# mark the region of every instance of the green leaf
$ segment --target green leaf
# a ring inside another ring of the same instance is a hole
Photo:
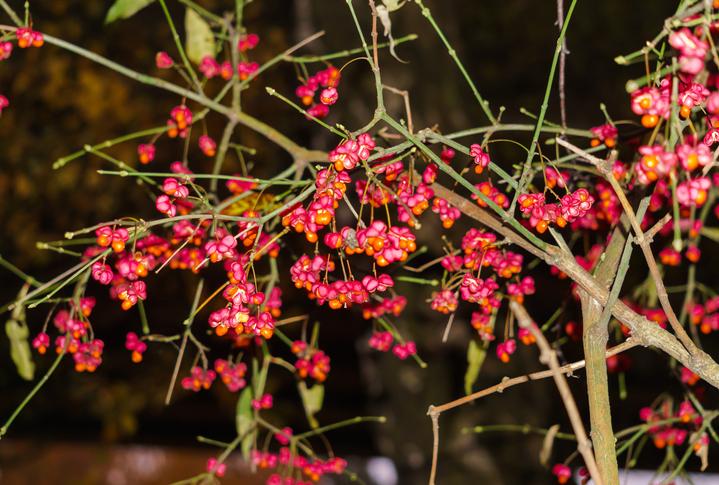
[[[155,1],[156,0],[116,0],[108,11],[105,19],[105,23],[108,24],[117,20],[129,18],[139,11]]]
[[[316,384],[310,388],[308,388],[303,380],[298,385],[298,387],[307,418],[312,428],[317,428],[319,424],[315,418],[314,415],[322,409],[324,394],[324,386],[320,384]]]
[[[32,357],[30,346],[28,342],[29,332],[27,326],[17,320],[12,319],[7,321],[5,330],[10,342],[10,351],[11,357],[16,366],[19,375],[24,379],[29,381],[33,379],[35,367]]]
[[[704,236],[710,239],[715,242],[719,242],[719,228],[703,227],[700,232],[702,236]]]
[[[468,347],[467,356],[468,366],[466,371],[464,380],[465,386],[465,392],[467,395],[471,394],[473,385],[476,381],[478,377],[484,360],[486,356],[486,350],[479,345],[476,341],[471,340]]]
[[[250,387],[246,387],[241,393],[239,397],[236,409],[236,430],[239,436],[244,436],[241,445],[242,452],[245,459],[249,459],[250,453],[254,441],[255,431],[250,432],[254,424],[254,413],[251,405],[252,399],[252,391]]]
[[[405,4],[405,0],[383,0],[383,2],[385,6],[389,12],[393,12],[399,10]]]
[[[214,57],[215,53],[215,41],[214,36],[210,27],[202,17],[192,9],[187,8],[185,18],[186,42],[186,54],[190,61],[199,64],[203,57],[208,56]]]

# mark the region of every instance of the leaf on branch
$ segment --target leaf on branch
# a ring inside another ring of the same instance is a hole
[[[107,13],[105,20],[105,24],[108,24],[117,20],[129,18],[139,11],[155,1],[156,0],[116,0]]]
[[[467,356],[468,366],[466,371],[464,380],[465,386],[465,392],[467,395],[471,394],[473,385],[476,381],[480,373],[481,368],[486,356],[486,350],[479,345],[476,341],[471,340],[468,347]]]
[[[717,228],[703,227],[700,231],[701,235],[706,237],[710,239],[715,242],[719,242],[719,228]]]
[[[211,29],[207,22],[197,13],[193,9],[187,8],[185,18],[186,42],[185,50],[190,61],[199,64],[204,56],[215,56],[215,40]]]
[[[383,3],[386,8],[389,12],[393,12],[398,10],[402,7],[403,7],[406,2],[406,0],[383,0]]]
[[[324,386],[320,384],[316,384],[310,388],[308,388],[303,380],[298,385],[298,387],[307,418],[312,428],[317,428],[319,424],[315,418],[314,415],[322,409],[324,394]]]
[[[397,60],[402,63],[408,63],[397,56],[395,50],[395,46],[396,44],[391,32],[392,26],[390,16],[390,12],[396,11],[404,5],[404,1],[400,2],[399,0],[382,0],[385,5],[376,7],[377,15],[381,22],[384,28],[384,36],[389,39],[389,50],[391,55]]]
[[[546,467],[549,465],[554,442],[557,434],[560,428],[559,424],[556,424],[549,428],[547,433],[545,436],[539,456],[539,460],[542,465]]]
[[[33,380],[35,367],[32,357],[31,349],[28,341],[29,335],[29,330],[26,324],[25,317],[25,305],[17,305],[12,313],[11,317],[6,323],[5,330],[10,343],[10,354],[12,359],[16,366],[19,376],[28,381]],[[28,287],[26,284],[20,292],[18,298],[24,297],[27,292]]]
[[[246,460],[250,458],[250,453],[254,440],[255,431],[250,432],[254,423],[254,414],[251,403],[252,401],[252,391],[250,387],[246,387],[241,393],[238,400],[236,410],[236,430],[239,436],[244,436],[242,440],[241,447],[243,456]]]

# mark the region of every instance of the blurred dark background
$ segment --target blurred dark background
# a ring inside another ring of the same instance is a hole
[[[52,161],[83,146],[163,123],[177,98],[163,91],[144,86],[52,46],[18,52],[0,64],[0,91],[12,101],[0,120],[0,228],[0,254],[43,281],[75,263],[70,257],[35,249],[35,242],[61,239],[66,231],[124,215],[152,217],[154,209],[146,193],[129,179],[113,180],[95,173],[104,163],[89,155],[53,172]],[[198,395],[177,391],[169,408],[162,403],[176,352],[171,346],[153,345],[140,366],[132,365],[123,346],[125,332],[140,330],[136,312],[123,313],[107,303],[107,295],[91,285],[99,304],[93,322],[98,336],[106,341],[104,363],[95,374],[77,374],[65,363],[14,424],[7,441],[0,442],[0,470],[8,477],[30,477],[12,471],[35,469],[34,479],[13,478],[13,483],[110,483],[111,479],[94,469],[112,461],[112,444],[162,445],[200,458],[194,471],[179,468],[151,483],[164,483],[199,471],[214,449],[196,444],[195,435],[233,439],[235,397],[219,386]],[[449,343],[440,344],[445,322],[424,303],[430,290],[405,284],[411,302],[399,322],[402,330],[417,340],[428,370],[365,349],[370,326],[356,310],[341,314],[320,310],[296,291],[285,286],[285,315],[309,313],[311,320],[323,321],[320,343],[333,360],[320,422],[329,423],[358,415],[387,415],[387,425],[360,425],[327,435],[339,456],[387,456],[395,461],[402,483],[425,483],[432,437],[426,408],[461,396],[470,313],[458,313]],[[541,102],[557,34],[555,2],[526,0],[425,0],[494,110],[505,105],[504,121],[533,122],[519,113],[520,106],[536,113]],[[570,431],[561,405],[549,381],[524,385],[441,416],[440,483],[552,483],[553,477],[537,463],[541,437],[497,433],[477,436],[459,433],[464,426],[495,423],[528,423],[546,428],[557,422]],[[580,1],[569,26],[566,89],[569,125],[584,128],[604,122],[598,104],[605,101],[614,120],[631,117],[623,82],[642,73],[642,67],[616,67],[613,57],[635,50],[654,35],[676,7],[676,1],[608,0],[601,2]],[[486,124],[486,120],[437,37],[412,2],[392,16],[394,37],[416,32],[418,40],[398,46],[397,52],[406,65],[382,53],[383,82],[410,91],[415,127],[439,125],[444,132]],[[110,1],[57,0],[31,3],[36,29],[75,43],[143,72],[165,76],[154,67],[154,55],[159,49],[175,53],[160,7],[154,4],[131,19],[103,26]],[[315,55],[359,46],[344,0],[255,0],[246,9],[246,26],[262,38],[252,57],[260,63],[317,30],[327,34],[301,51]],[[291,97],[297,82],[292,66],[282,64],[262,75],[242,97],[245,111],[278,127],[302,145],[331,149],[332,139],[263,90],[268,85]],[[646,349],[630,352],[634,365],[627,377],[629,397],[613,409],[616,430],[636,423],[639,408],[650,403],[667,385],[670,370],[665,360]],[[165,270],[149,288],[148,315],[153,332],[174,333],[187,312],[194,287],[190,276]],[[339,102],[328,120],[355,129],[370,119],[374,105],[370,73],[361,62],[344,70]],[[0,418],[4,419],[31,387],[16,375],[4,337],[0,341]],[[542,322],[571,294],[568,284],[538,273],[539,293],[527,302]],[[477,386],[483,387],[538,367],[534,351],[520,350],[508,366],[488,357]],[[301,429],[306,426],[290,378],[271,382],[276,395],[275,422]],[[238,142],[256,148],[259,173],[274,174],[289,164],[288,156],[246,129],[240,129]],[[85,446],[92,450],[74,466],[69,458],[48,459],[58,441],[69,450]],[[0,274],[0,304],[15,298],[21,281],[3,270]],[[111,151],[115,157],[135,165],[135,143],[127,143]],[[508,167],[525,156],[509,148],[492,157]],[[37,310],[28,314],[33,335],[39,330],[47,314]],[[205,0],[200,4],[216,12],[231,7],[228,2]],[[561,462],[571,451],[571,445],[558,443],[553,459]],[[219,139],[222,119],[209,117],[208,131]],[[401,99],[387,93],[388,108],[401,116]],[[553,94],[548,119],[559,122],[557,96]],[[355,1],[365,29],[370,25],[366,5]],[[182,24],[183,6],[169,1],[178,26]],[[298,241],[291,243],[285,264],[305,247]],[[580,345],[570,343],[565,360],[581,356]],[[650,452],[639,465],[655,466],[661,457]],[[585,405],[581,379],[573,386],[580,405]],[[425,235],[436,229],[434,216],[426,215]],[[206,168],[198,156],[190,162],[195,172]],[[565,321],[577,317],[575,305],[570,304]],[[43,373],[51,357],[35,359]],[[431,241],[430,250],[439,250],[439,241]],[[8,2],[20,12],[22,1]],[[452,233],[459,239],[463,224]]]

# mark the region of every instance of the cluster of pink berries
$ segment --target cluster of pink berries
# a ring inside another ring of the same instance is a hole
[[[181,384],[184,389],[198,392],[203,389],[209,389],[217,376],[216,372],[210,369],[206,370],[199,366],[195,366],[191,368],[190,376],[185,377],[181,380]]]
[[[308,107],[306,111],[308,115],[320,119],[326,117],[329,113],[329,106],[335,104],[338,99],[338,93],[337,88],[339,84],[341,76],[341,71],[331,65],[325,69],[320,71],[309,77],[302,85],[296,87],[295,94],[301,101],[303,105]],[[314,99],[317,91],[322,88],[319,97],[320,102],[316,103]]]
[[[556,478],[558,483],[563,485],[567,483],[571,478],[572,473],[570,468],[568,465],[561,463],[556,463],[552,468],[552,473]]]
[[[376,146],[374,139],[367,132],[359,135],[356,139],[348,139],[342,142],[335,148],[329,152],[328,157],[329,162],[333,165],[336,171],[340,172],[344,170],[352,170],[362,161],[367,161]]]
[[[17,42],[19,48],[40,47],[44,44],[44,37],[42,33],[35,31],[30,27],[20,27],[15,30],[15,35]],[[3,38],[0,42],[0,61],[7,59],[11,56],[13,48],[13,44]],[[3,110],[10,105],[8,98],[0,93],[0,116]]]
[[[591,141],[590,143],[593,148],[603,143],[608,148],[614,148],[616,145],[618,134],[617,128],[612,123],[608,123],[590,128],[590,130],[595,137]]]
[[[653,128],[659,123],[660,119],[668,119],[671,113],[671,82],[670,77],[666,77],[660,83],[659,87],[648,86],[634,91],[631,95],[631,109],[636,114],[642,116],[641,121],[642,125],[647,128]],[[679,94],[677,102],[680,107],[680,116],[688,118],[694,108],[702,105],[710,95],[710,91],[703,85],[695,82],[681,82],[679,89]]]
[[[215,458],[213,457],[208,459],[206,467],[208,473],[210,473],[218,477],[224,477],[227,467],[225,463],[221,463]]]
[[[488,180],[474,185],[479,192],[498,206],[505,209],[510,206],[509,198],[492,184],[492,182]],[[488,207],[488,204],[476,194],[472,194],[471,198],[475,200],[480,207]]]
[[[241,362],[235,363],[222,359],[216,359],[213,366],[215,371],[230,392],[236,392],[245,387],[247,383],[244,377],[247,371],[247,365]]]
[[[170,112],[170,117],[167,121],[167,132],[169,137],[174,138],[178,137],[183,139],[187,137],[189,131],[189,127],[193,121],[193,114],[189,108],[183,104],[174,107]]]
[[[147,350],[147,344],[139,338],[137,334],[133,332],[128,332],[126,336],[125,347],[127,350],[131,352],[131,358],[134,363],[138,363],[142,361],[144,352]]]
[[[209,324],[219,336],[225,335],[232,328],[237,335],[246,335],[261,336],[267,340],[274,335],[274,318],[264,305],[265,299],[265,293],[257,290],[255,286],[247,280],[247,274],[244,266],[248,263],[248,256],[244,255],[236,261],[228,260],[225,264],[227,272],[228,282],[222,293],[223,298],[228,302],[226,306],[211,313],[209,320]]]
[[[304,379],[309,376],[319,382],[324,382],[330,370],[330,358],[322,351],[316,348],[309,347],[306,342],[298,340],[292,343],[291,350],[297,357],[295,364],[299,377]]]
[[[258,398],[251,401],[251,405],[253,409],[258,410],[263,410],[272,409],[274,401],[273,400],[273,395],[265,393]]]
[[[407,298],[401,295],[397,295],[395,296],[382,298],[376,303],[369,302],[362,305],[363,318],[367,320],[381,317],[386,314],[389,314],[395,316],[399,316],[407,305]]]
[[[175,178],[166,178],[162,186],[162,190],[164,193],[156,198],[155,205],[158,211],[168,217],[174,217],[177,212],[177,207],[174,202],[175,200],[182,199],[186,199],[189,195],[189,191],[188,187],[180,182]]]
[[[20,27],[22,28],[17,28],[15,33],[17,39],[18,47],[23,48],[34,47],[38,48],[44,45],[44,38],[42,33],[33,30],[29,27]]]
[[[343,458],[335,457],[325,460],[315,458],[311,459],[292,452],[289,447],[282,446],[278,453],[254,450],[252,454],[252,463],[262,470],[274,469],[280,467],[288,469],[287,477],[275,472],[267,478],[266,485],[310,485],[318,482],[325,475],[333,474],[338,475],[345,471],[347,463]],[[304,481],[293,477],[293,470],[300,472],[307,479]]]
[[[395,285],[392,278],[387,275],[381,275],[377,276],[367,275],[360,281],[352,279],[327,282],[328,274],[334,270],[335,264],[330,258],[317,255],[312,258],[303,254],[293,265],[290,270],[291,278],[297,288],[304,288],[308,291],[308,295],[311,299],[315,299],[319,305],[326,303],[333,309],[345,308],[355,304],[363,304],[368,302],[371,294],[383,292]]]
[[[346,191],[346,184],[350,182],[350,178],[346,173],[329,170],[318,171],[315,184],[317,189],[312,201],[306,210],[301,204],[288,208],[282,215],[282,226],[293,228],[297,233],[304,232],[306,239],[310,242],[316,242],[318,238],[318,232],[333,222],[335,215],[335,210],[338,206]],[[327,246],[332,246],[333,240],[325,240]]]
[[[89,317],[95,305],[95,299],[91,297],[84,297],[79,299],[79,306],[72,303],[69,310],[63,309],[56,312],[52,321],[59,334],[55,339],[55,349],[58,354],[64,352],[72,355],[75,363],[75,371],[80,372],[94,372],[102,362],[102,355],[104,344],[102,340],[93,338],[90,329]],[[44,330],[34,337],[32,345],[41,355],[45,354],[50,345],[50,337]]]
[[[246,52],[255,48],[259,43],[259,35],[252,33],[242,35],[239,40],[237,48],[242,58],[237,67],[237,75],[241,81],[245,81],[256,73],[259,69],[259,63],[249,61],[246,57]],[[218,62],[213,56],[208,55],[201,58],[198,68],[207,80],[219,76],[226,81],[232,79],[235,73],[231,61]],[[165,51],[157,54],[156,59],[156,63],[159,68],[166,69],[170,68],[175,64],[172,59]]]
[[[658,409],[647,407],[640,409],[640,419],[650,425],[648,433],[652,438],[653,442],[656,447],[661,449],[667,446],[681,446],[686,440],[690,432],[699,428],[703,421],[701,415],[697,412],[689,401],[682,401],[674,412],[672,409],[672,402],[668,399],[659,404]],[[687,426],[689,429],[677,426],[671,422],[675,417],[679,424]],[[652,425],[656,422],[666,423],[668,420],[671,423]]]
[[[719,329],[719,297],[712,297],[705,301],[704,304],[696,303],[690,303],[688,306],[688,311],[690,320],[693,324],[698,326],[700,331],[704,334],[708,334]]]
[[[567,224],[583,217],[589,212],[595,200],[588,190],[582,188],[568,193],[560,199],[558,204],[554,203],[546,203],[544,194],[540,193],[521,194],[518,199],[520,210],[523,214],[529,216],[529,224],[533,227],[540,233],[544,233],[551,224],[555,224],[560,227],[565,227]]]
[[[383,352],[387,352],[391,349],[394,355],[401,360],[405,360],[411,356],[416,354],[417,351],[415,342],[412,341],[400,342],[395,343],[395,339],[391,332],[387,331],[383,331],[381,332],[373,332],[369,340],[369,346],[374,349]]]

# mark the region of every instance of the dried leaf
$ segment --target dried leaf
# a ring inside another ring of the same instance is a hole
[[[390,53],[397,61],[404,63],[408,63],[397,56],[395,50],[395,40],[393,39],[391,31],[392,27],[390,16],[390,12],[401,8],[402,4],[400,4],[395,0],[389,2],[392,6],[377,6],[376,8],[377,14],[384,28],[384,36],[389,38],[389,49]],[[384,5],[388,5],[386,1]]]
[[[26,324],[25,306],[22,304],[17,304],[14,309],[9,320],[7,321],[5,329],[9,340],[11,357],[16,366],[19,375],[26,380],[32,380],[34,376],[35,365],[32,359],[31,349],[28,341],[29,335],[29,330]],[[18,295],[18,301],[21,301],[26,295],[29,289],[29,285],[24,285]]]
[[[185,18],[186,42],[185,50],[190,61],[199,64],[203,57],[208,56],[214,57],[215,53],[215,41],[214,36],[210,27],[202,17],[192,9],[187,8]]]
[[[467,355],[468,366],[466,371],[464,380],[465,386],[465,392],[467,395],[471,393],[473,384],[475,383],[480,373],[481,367],[486,356],[486,350],[479,345],[476,341],[471,340],[468,346]]]
[[[560,428],[559,424],[556,424],[549,428],[547,433],[545,436],[539,456],[539,460],[542,465],[546,467],[549,465],[550,460],[554,442],[556,436]]]
[[[108,11],[105,19],[105,23],[108,24],[117,20],[129,18],[139,11],[155,1],[156,0],[116,0]]]

